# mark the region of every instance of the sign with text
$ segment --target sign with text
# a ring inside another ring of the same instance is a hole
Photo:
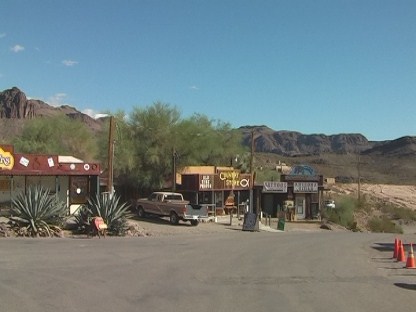
[[[249,174],[241,174],[240,172],[236,171],[224,171],[216,175],[214,184],[216,189],[250,189],[251,185],[251,175]]]
[[[318,191],[318,183],[316,182],[294,182],[293,185],[293,189],[294,193],[317,193]]]
[[[269,181],[265,181],[263,185],[263,192],[278,193],[287,193],[287,182]]]
[[[0,169],[5,169],[9,170],[13,169],[14,163],[14,159],[13,155],[9,152],[5,152],[1,147],[0,150]]]
[[[213,188],[214,179],[213,175],[200,175],[199,188],[201,190],[212,190]]]

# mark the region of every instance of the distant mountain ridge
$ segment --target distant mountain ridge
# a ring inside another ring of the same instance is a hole
[[[252,134],[254,139],[254,147],[256,152],[265,153],[270,153],[287,156],[298,156],[328,154],[359,154],[396,157],[416,156],[416,137],[406,136],[395,140],[381,141],[370,141],[360,133],[331,135],[319,134],[303,134],[299,132],[282,130],[276,131],[264,125],[260,126],[244,126],[237,129],[242,132],[244,144],[250,147]],[[0,140],[14,136],[18,136],[26,119],[37,118],[65,114],[69,117],[83,122],[94,132],[101,131],[103,123],[102,119],[97,120],[80,112],[73,107],[65,105],[58,107],[54,107],[40,100],[27,99],[26,94],[16,87],[0,92]]]
[[[263,125],[261,126],[246,126],[238,128],[242,131],[245,145],[250,146],[252,135],[254,139],[254,148],[256,152],[269,153],[277,154],[287,156],[301,156],[327,154],[356,154],[384,156],[397,157],[411,156],[416,155],[416,137],[406,136],[395,140],[377,141],[369,141],[366,137],[359,133],[351,134],[338,134],[334,135],[314,134],[305,135],[299,132],[282,130],[278,131],[271,129]]]
[[[54,107],[40,100],[31,99],[27,99],[26,94],[16,87],[0,92],[0,120],[14,120],[18,124],[22,124],[26,120],[35,118],[56,116],[60,114],[64,114],[75,120],[79,120],[86,124],[91,130],[95,131],[100,130],[102,126],[102,122],[80,112],[73,107],[67,105],[63,105],[59,107]]]

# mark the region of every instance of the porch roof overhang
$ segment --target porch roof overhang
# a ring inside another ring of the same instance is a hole
[[[63,158],[69,160],[75,160],[72,162],[60,162],[59,156],[55,155],[44,155],[22,154],[14,154],[11,159],[8,165],[0,167],[0,176],[28,176],[32,175],[41,176],[78,176],[82,175],[91,176],[100,176],[100,165],[97,163],[85,163],[75,158],[70,159],[68,158]]]

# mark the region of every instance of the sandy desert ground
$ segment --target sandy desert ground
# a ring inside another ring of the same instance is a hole
[[[416,185],[400,185],[378,184],[368,184],[362,183],[360,186],[361,194],[368,194],[394,204],[414,210],[416,210]],[[331,190],[330,194],[331,193],[342,194],[358,194],[358,184],[335,184],[330,186]]]

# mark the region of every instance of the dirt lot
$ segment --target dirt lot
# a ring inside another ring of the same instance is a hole
[[[235,231],[242,231],[243,220],[239,220],[234,216],[231,226],[228,215],[217,218],[217,222],[203,222],[195,227],[190,225],[189,223],[181,222],[176,226],[170,225],[167,218],[150,217],[145,219],[132,218],[129,222],[130,230],[127,236],[134,237],[134,236],[147,237],[187,234],[196,235],[208,235],[214,233],[222,233],[226,234]],[[410,185],[367,184],[361,184],[361,190],[362,194],[368,194],[392,203],[411,209],[416,210],[416,186]],[[285,222],[285,232],[325,231],[328,231],[320,228],[321,223],[317,222],[313,223],[297,223]],[[335,184],[331,186],[331,192],[327,195],[335,197],[344,194],[352,195],[357,194],[357,184]],[[277,219],[272,219],[270,227],[261,227],[261,231],[277,232]],[[416,225],[412,224],[401,225],[406,233],[416,233]],[[337,231],[344,231],[344,229],[333,226],[332,230]],[[8,221],[3,218],[0,223]],[[70,236],[68,231],[65,236]]]
[[[224,235],[233,231],[242,231],[243,220],[238,220],[235,216],[232,221],[232,225],[230,225],[230,220],[228,216],[222,216],[217,218],[217,222],[202,222],[195,227],[186,222],[181,222],[175,226],[170,225],[168,218],[149,217],[145,219],[134,218],[130,221],[131,229],[127,236],[136,236],[149,237],[169,235],[191,234],[192,235],[208,235],[214,233],[224,233]],[[362,194],[368,194],[407,208],[416,209],[416,186],[410,185],[365,184],[361,184],[361,190]],[[297,223],[285,222],[285,232],[329,231],[320,228],[321,222],[307,223],[309,222]],[[332,186],[331,195],[353,194],[357,194],[357,184],[336,184]],[[261,227],[261,231],[277,232],[277,219],[271,219],[271,223],[270,227]],[[416,233],[416,225],[411,224],[402,226],[405,233]],[[332,231],[345,231],[345,229],[332,225]],[[263,221],[264,225],[267,222]]]
[[[414,210],[416,210],[416,185],[400,185],[378,184],[361,184],[360,189],[362,194],[368,194],[377,198],[379,198],[391,203]],[[358,184],[335,184],[330,186],[332,190],[330,193],[335,194],[358,194]]]
[[[391,203],[398,206],[416,211],[416,186],[412,185],[373,184],[361,183],[360,187],[361,195],[363,196],[367,195],[382,200],[387,203]],[[335,198],[338,196],[347,195],[358,196],[358,184],[343,184],[338,184],[330,185],[331,191],[327,194]],[[416,234],[416,223],[408,220],[398,220],[397,222],[403,230],[405,234]],[[364,212],[359,215],[356,215],[356,220],[360,228],[365,228],[368,219],[372,217],[371,215],[366,215]]]
[[[149,217],[145,219],[141,219],[133,218],[130,222],[132,229],[131,233],[128,233],[128,236],[153,236],[176,235],[184,234],[199,235],[208,235],[214,233],[224,233],[225,234],[237,231],[242,231],[243,221],[234,217],[231,226],[229,216],[222,216],[217,218],[217,222],[212,221],[206,222],[202,222],[197,226],[192,226],[186,222],[181,222],[177,225],[170,225],[168,218]],[[321,222],[309,222],[302,223],[286,222],[284,231],[287,232],[323,231],[327,231],[320,228]],[[282,232],[277,230],[277,218],[272,218],[270,226],[264,219],[262,224],[260,224],[260,231],[264,231],[276,233]],[[334,230],[340,230],[335,228],[334,228]]]

